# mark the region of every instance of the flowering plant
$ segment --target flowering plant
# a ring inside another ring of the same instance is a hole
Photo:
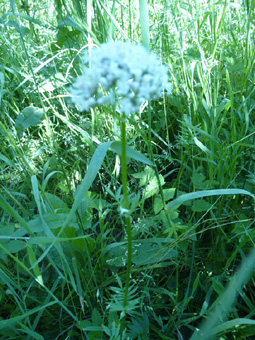
[[[120,120],[121,128],[121,158],[123,201],[120,208],[121,215],[125,218],[127,237],[127,267],[125,288],[123,302],[123,315],[121,316],[120,339],[122,338],[128,301],[129,286],[131,274],[132,246],[132,235],[128,193],[127,160],[126,149],[127,151],[126,138],[126,117],[139,110],[140,106],[145,100],[156,99],[161,96],[165,84],[171,92],[171,86],[168,82],[167,69],[160,63],[155,54],[149,53],[141,46],[123,42],[104,43],[97,49],[92,50],[91,58],[84,57],[85,65],[89,63],[90,67],[85,66],[83,75],[78,78],[70,90],[72,97],[72,101],[79,106],[81,111],[86,111],[92,107],[112,103],[112,95],[116,95],[122,117]],[[151,126],[150,106],[148,109],[149,125],[149,131]],[[151,138],[150,131],[148,144],[153,158],[151,146]]]
[[[79,106],[81,111],[86,111],[92,107],[111,103],[111,97],[110,90],[114,90],[117,96],[120,106],[119,110],[127,116],[132,113],[139,110],[140,105],[145,101],[151,99],[155,99],[161,96],[163,88],[163,84],[167,84],[168,78],[166,69],[157,58],[155,54],[147,52],[142,46],[132,44],[125,42],[111,42],[102,44],[98,49],[92,49],[91,58],[84,57],[85,64],[90,61],[90,68],[85,66],[83,74],[76,81],[70,90],[72,97],[72,101]]]

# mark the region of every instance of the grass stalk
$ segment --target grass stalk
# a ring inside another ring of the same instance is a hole
[[[141,32],[142,38],[142,42],[145,48],[149,51],[150,46],[149,27],[149,19],[147,5],[147,0],[139,0],[140,18]]]
[[[128,243],[127,266],[126,275],[126,279],[124,292],[123,307],[125,315],[121,321],[121,329],[120,334],[122,340],[122,336],[124,329],[126,317],[126,308],[128,300],[128,294],[130,279],[131,272],[132,256],[132,238],[131,221],[129,213],[129,203],[128,192],[127,169],[126,146],[126,118],[124,113],[121,118],[121,167],[122,181],[122,185],[124,200],[123,205],[121,208],[124,212],[126,227],[127,237]]]

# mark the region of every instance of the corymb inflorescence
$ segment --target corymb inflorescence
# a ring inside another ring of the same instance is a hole
[[[130,114],[139,110],[141,104],[147,100],[159,98],[162,94],[164,86],[169,86],[168,81],[167,68],[163,66],[155,54],[147,52],[142,46],[119,41],[115,42],[104,43],[98,48],[93,49],[90,58],[84,57],[84,64],[90,64],[90,67],[84,65],[84,72],[76,81],[70,90],[72,97],[72,101],[79,106],[80,111],[86,111],[90,108],[96,106],[100,106],[104,104],[110,104],[113,93],[117,95],[119,106],[119,111],[123,113],[127,116]]]

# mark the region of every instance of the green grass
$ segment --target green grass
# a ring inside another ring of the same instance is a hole
[[[0,289],[0,339],[170,339],[223,339],[255,339],[254,252],[254,169],[255,104],[254,69],[255,58],[254,27],[255,6],[253,0],[204,1],[200,0],[108,1],[58,1],[3,0],[0,6]],[[108,40],[121,40],[140,43],[157,53],[169,70],[169,79],[173,86],[173,93],[165,92],[163,98],[145,104],[137,114],[123,125],[110,107],[95,108],[89,112],[80,113],[72,103],[68,89],[82,72],[81,55]],[[123,146],[127,152],[126,166],[120,156]],[[130,215],[122,214],[120,208],[123,201],[122,207],[130,210]]]

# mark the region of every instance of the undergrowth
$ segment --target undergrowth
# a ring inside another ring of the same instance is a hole
[[[206,1],[198,0],[179,1],[153,0],[128,1],[80,0],[59,1],[3,0],[0,9],[0,220],[0,339],[193,339],[255,339],[254,252],[254,130],[255,97],[254,76],[255,47],[254,26],[255,8],[253,0]],[[126,166],[121,160],[122,122],[110,104],[80,112],[71,99],[70,88],[83,71],[82,56],[108,41],[123,41],[142,44],[147,50],[154,51],[168,69],[169,81],[174,89],[165,89],[161,98],[145,102],[125,123]],[[126,199],[122,174],[124,170],[127,177]],[[127,210],[132,233],[127,232]]]

